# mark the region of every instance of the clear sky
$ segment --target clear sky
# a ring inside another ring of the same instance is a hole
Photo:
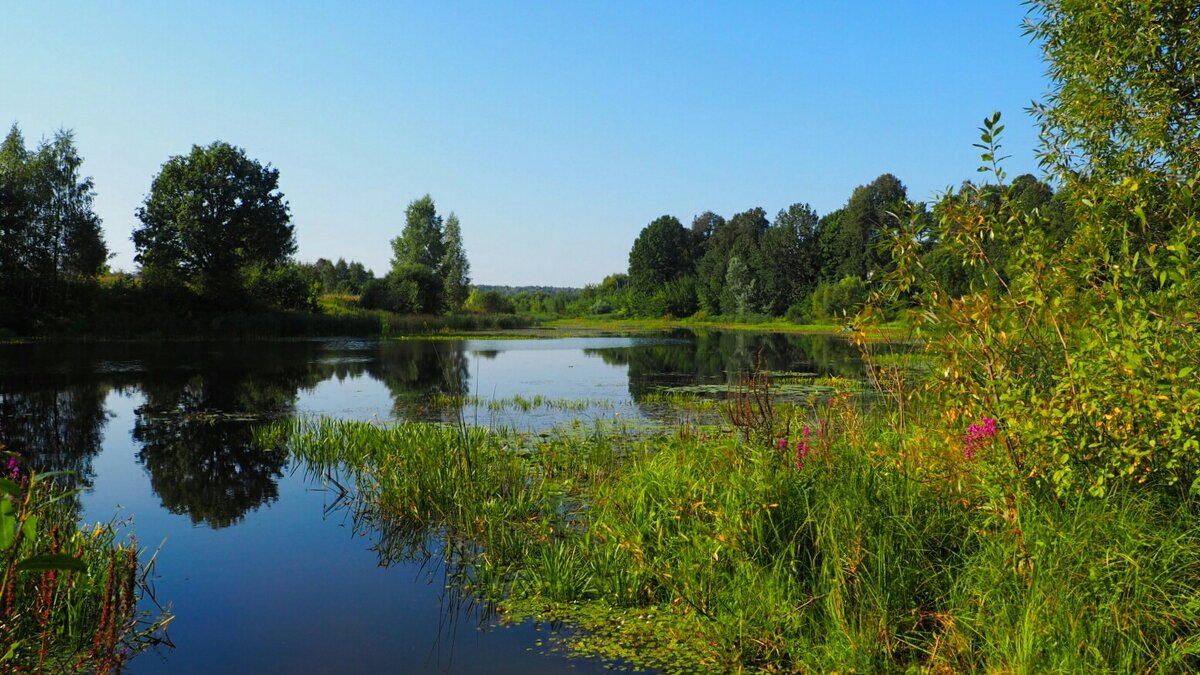
[[[31,144],[61,128],[72,129],[98,194],[96,205],[116,267],[132,271],[134,214],[162,163],[196,145],[224,139],[278,169],[297,232],[299,260],[346,257],[385,273],[407,202],[429,192],[441,213],[458,213],[475,283],[581,286],[626,268],[629,248],[642,227],[661,214],[673,214],[686,224],[706,209],[728,216],[759,205],[772,214],[794,202],[808,202],[822,215],[843,205],[854,188],[888,171],[901,178],[913,199],[925,199],[978,174],[977,126],[995,109],[1005,114],[1009,174],[1036,173],[1036,129],[1024,109],[1047,90],[1040,49],[1021,34],[1023,8],[1017,0],[721,2],[283,2],[8,2],[0,9],[0,124],[18,123]]]

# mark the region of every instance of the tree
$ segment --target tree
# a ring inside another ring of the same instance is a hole
[[[762,311],[779,317],[792,305],[812,292],[816,285],[819,271],[816,244],[816,232],[818,217],[809,205],[796,203],[779,212],[772,226],[764,232],[751,262],[751,266],[760,285],[759,298]]]
[[[816,245],[820,272],[818,278],[820,282],[830,282],[837,281],[836,275],[839,267],[840,258],[841,222],[845,211],[844,207],[821,216],[818,223],[816,237]]]
[[[664,215],[654,220],[642,230],[633,245],[629,255],[629,284],[635,293],[651,295],[667,283],[687,274],[692,269],[691,256],[692,240],[690,234],[674,216]]]
[[[279,171],[247,157],[242,149],[217,140],[207,147],[194,146],[189,154],[170,157],[152,183],[150,193],[135,213],[142,224],[133,233],[137,261],[148,280],[173,280],[192,285],[204,296],[226,302],[240,295],[243,275],[249,266],[274,266],[286,263],[297,249],[287,203],[278,188]]]
[[[426,195],[409,203],[406,209],[406,223],[401,235],[392,240],[393,256],[392,263],[393,271],[404,265],[422,265],[436,273],[445,253],[443,222],[441,217],[437,214],[435,204],[430,195]]]
[[[92,178],[78,175],[82,160],[75,147],[72,132],[63,130],[56,133],[53,139],[40,147],[35,157],[35,186],[41,228],[38,245],[44,252],[42,265],[45,272],[42,277],[52,276],[56,279],[63,273],[85,278],[97,276],[108,256],[108,251],[102,237],[100,219],[92,209],[95,194]]]
[[[444,252],[439,266],[443,283],[443,303],[448,310],[457,311],[462,308],[470,291],[469,263],[464,250],[459,220],[452,211],[446,219],[443,240]]]
[[[690,230],[692,242],[692,261],[697,264],[703,257],[707,249],[708,241],[714,232],[726,222],[723,217],[710,211],[707,211],[693,218]]]
[[[759,238],[770,224],[763,209],[757,207],[737,214],[727,221],[717,217],[713,218],[714,228],[706,240],[704,256],[696,264],[698,298],[702,309],[714,313],[742,313],[738,307],[728,306],[726,301],[732,296],[725,293],[725,285],[729,277],[728,266],[732,257],[738,257],[743,264],[754,258]],[[753,299],[747,298],[748,302],[754,305]],[[740,273],[733,276],[740,278]]]
[[[100,220],[93,210],[94,186],[91,178],[79,175],[82,162],[70,131],[61,130],[50,140],[42,142],[34,153],[28,150],[18,127],[14,125],[0,146],[0,314],[13,316],[0,316],[0,324],[10,324],[15,315],[23,315],[28,319],[61,306],[80,281],[93,282],[108,256],[101,232]],[[62,285],[65,276],[73,283]]]
[[[4,298],[11,301],[11,288],[25,266],[29,237],[29,206],[31,199],[28,159],[29,154],[18,126],[14,124],[0,146],[0,281],[3,285]]]
[[[490,314],[509,313],[514,313],[516,310],[514,302],[497,291],[493,290],[480,291],[474,288],[465,304],[473,311]]]
[[[836,245],[837,268],[832,278],[855,276],[865,279],[874,270],[886,264],[879,243],[881,233],[890,228],[892,218],[888,212],[898,204],[906,200],[906,190],[900,181],[891,174],[883,174],[869,184],[855,189],[839,219],[839,236]]]
[[[373,274],[359,262],[353,261],[349,263],[343,258],[339,258],[336,264],[325,258],[319,258],[312,266],[313,271],[320,283],[323,293],[361,294],[366,283],[374,278]]]
[[[1041,124],[1044,165],[1051,169],[1117,180],[1147,172],[1174,179],[1188,179],[1200,173],[1200,79],[1196,76],[1200,57],[1200,6],[1193,0],[1156,0],[1152,1],[1102,0],[1075,2],[1068,0],[1031,0],[1032,10],[1026,21],[1026,33],[1042,42],[1052,86],[1047,102],[1032,107]]]
[[[754,309],[753,302],[756,292],[756,281],[750,268],[735,254],[728,259],[726,278],[722,294],[721,306],[724,313],[742,316],[748,314]]]

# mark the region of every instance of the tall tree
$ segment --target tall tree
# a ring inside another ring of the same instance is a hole
[[[41,145],[34,159],[35,166],[37,201],[39,206],[41,263],[45,272],[38,276],[56,278],[63,273],[83,277],[93,277],[98,274],[107,258],[107,248],[103,240],[100,218],[92,211],[95,193],[92,178],[79,175],[82,159],[75,147],[72,132],[63,130],[56,133],[52,140]]]
[[[206,146],[194,146],[189,154],[170,157],[152,183],[150,192],[136,214],[142,225],[133,231],[136,259],[148,279],[175,279],[192,285],[211,299],[227,300],[227,295],[240,296],[243,275],[250,266],[272,267],[287,262],[297,249],[287,203],[278,188],[279,171],[247,157],[243,149],[218,141]]]
[[[653,293],[667,283],[688,274],[692,267],[691,255],[692,245],[691,235],[674,216],[664,215],[654,220],[643,229],[635,241],[629,254],[629,283],[634,292],[646,295]]]
[[[837,244],[837,254],[840,260],[835,278],[850,276],[865,278],[875,269],[885,264],[883,252],[879,248],[880,233],[891,225],[892,216],[888,213],[906,199],[906,190],[901,182],[892,174],[883,174],[867,185],[857,187],[852,194],[839,220],[839,240]]]
[[[463,307],[470,291],[470,267],[464,248],[459,220],[455,213],[451,212],[446,219],[443,240],[444,251],[440,266],[443,283],[443,302],[449,311],[458,311]]]
[[[816,245],[819,258],[819,282],[837,281],[840,270],[840,259],[841,223],[846,209],[842,207],[821,217],[818,223],[816,237]]]
[[[59,283],[65,275],[75,280],[93,280],[107,258],[107,250],[102,237],[99,217],[93,212],[94,188],[91,178],[79,175],[82,160],[75,148],[72,133],[63,129],[30,153],[18,128],[15,124],[0,146],[0,324],[13,324],[12,318],[23,315],[28,319],[56,309],[75,287]]]
[[[725,219],[721,216],[710,211],[705,212],[693,218],[690,230],[692,242],[692,259],[694,264],[698,264],[706,252],[709,239],[718,228],[725,224]]]
[[[392,264],[393,270],[398,270],[405,265],[422,265],[430,271],[436,273],[445,253],[443,238],[443,220],[437,213],[435,204],[430,195],[426,195],[409,203],[406,209],[406,223],[400,236],[392,240],[393,255]]]
[[[29,154],[19,127],[14,124],[0,146],[0,282],[5,299],[11,301],[11,289],[22,272],[26,261],[30,234],[29,229],[31,196],[28,159]]]
[[[816,232],[818,217],[809,205],[796,203],[779,212],[773,224],[763,233],[751,264],[759,285],[759,309],[765,313],[780,316],[793,304],[809,294],[815,288],[819,272],[816,244]]]
[[[747,262],[755,258],[759,238],[770,225],[763,208],[758,207],[736,214],[727,222],[719,222],[708,239],[707,250],[697,266],[698,283],[697,291],[702,308],[710,312],[741,313],[757,307],[757,298],[745,297],[743,303],[724,291],[729,278],[728,269],[731,258],[737,257],[742,265],[749,269]],[[740,270],[733,277],[740,279],[744,276]],[[751,292],[742,287],[739,292]]]

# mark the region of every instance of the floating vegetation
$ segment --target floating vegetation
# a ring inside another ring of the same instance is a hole
[[[814,381],[808,382],[785,382],[772,382],[771,387],[772,395],[783,399],[802,400],[812,395],[828,394],[835,391],[836,387],[831,384],[822,384]],[[696,397],[717,398],[724,399],[732,387],[727,384],[695,384],[661,388],[669,395],[691,395]]]

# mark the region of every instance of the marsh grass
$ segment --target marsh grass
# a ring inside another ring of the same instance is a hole
[[[536,436],[449,425],[401,424],[391,427],[318,419],[273,426],[259,433],[261,442],[286,446],[304,466],[345,486],[392,558],[441,555],[451,582],[463,593],[495,605],[508,616],[558,619],[589,630],[562,638],[573,651],[675,671],[885,672],[911,669],[960,672],[1176,672],[1196,669],[1200,607],[1200,546],[1194,502],[1188,496],[1129,490],[1112,499],[1061,503],[1045,495],[1025,494],[1008,510],[923,474],[910,474],[896,458],[901,440],[886,417],[854,403],[848,393],[789,411],[797,420],[781,450],[776,443],[751,442],[726,425],[648,432],[601,425]],[[797,469],[800,423],[822,431],[807,438],[810,447]]]

